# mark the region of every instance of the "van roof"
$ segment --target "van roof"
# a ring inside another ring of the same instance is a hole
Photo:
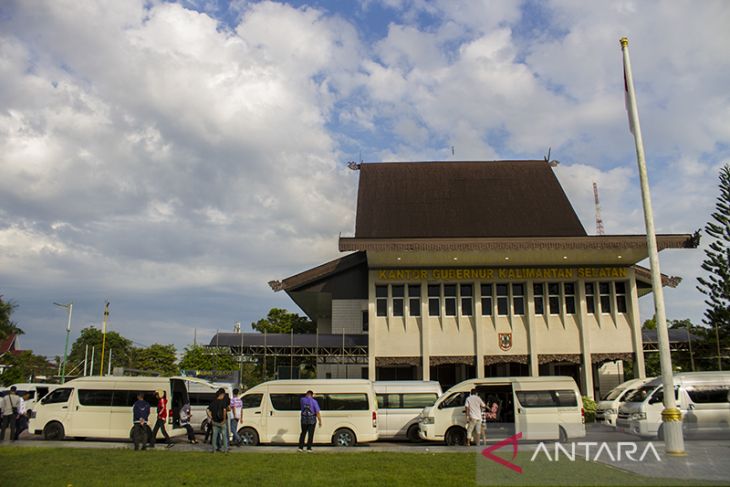
[[[356,385],[372,385],[371,381],[364,379],[292,379],[290,380],[274,380],[265,382],[258,385],[295,385],[299,386],[306,385],[338,385],[342,384],[345,385],[349,384]]]
[[[509,382],[524,383],[557,382],[568,382],[572,384],[576,384],[573,378],[568,376],[540,376],[536,377],[528,376],[514,376],[512,377],[494,377],[469,379],[454,385],[450,389],[461,388],[469,386],[477,386],[481,384],[488,384]]]
[[[185,379],[182,377],[175,377],[145,376],[87,376],[85,377],[80,377],[67,382],[63,385],[74,383],[101,382],[140,382],[163,381],[169,380],[173,378],[178,379]]]
[[[730,382],[730,372],[726,371],[706,371],[704,372],[687,372],[675,373],[673,376],[674,380],[680,382],[692,382],[690,381],[702,382],[720,380],[724,379],[725,381]],[[646,383],[649,386],[657,386],[662,384],[662,377],[659,376]]]

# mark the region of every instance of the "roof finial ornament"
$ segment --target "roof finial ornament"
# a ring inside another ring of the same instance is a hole
[[[551,147],[549,147],[548,152],[546,156],[544,156],[544,161],[552,167],[556,167],[558,166],[560,162],[556,160],[550,160],[551,151]]]
[[[352,170],[360,170],[361,164],[354,161],[348,161],[347,163],[347,167]]]

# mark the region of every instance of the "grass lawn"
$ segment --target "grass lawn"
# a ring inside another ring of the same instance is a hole
[[[23,486],[153,485],[158,486],[213,485],[219,486],[236,485],[300,485],[308,487],[334,485],[361,486],[462,486],[476,485],[476,456],[471,453],[423,453],[351,452],[339,453],[317,452],[313,454],[248,452],[224,455],[201,452],[169,451],[151,451],[26,447],[2,447],[0,451],[0,485]],[[492,486],[519,480],[522,485],[560,485],[567,477],[573,485],[690,485],[686,480],[658,480],[637,476],[600,464],[582,461],[569,464],[546,461],[529,463],[529,455],[521,454],[515,462],[527,467],[519,478],[500,465],[480,464],[480,476],[487,475]]]

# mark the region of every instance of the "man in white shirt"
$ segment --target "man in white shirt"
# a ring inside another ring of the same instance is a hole
[[[466,428],[466,445],[470,446],[471,444],[472,435],[475,431],[477,442],[481,432],[482,412],[486,407],[486,406],[482,399],[477,394],[476,389],[471,389],[470,396],[466,399],[465,406],[465,413],[467,421]]]
[[[1,400],[2,418],[0,428],[0,442],[4,441],[6,429],[10,428],[10,440],[15,441],[16,421],[21,398],[16,395],[16,387],[12,386],[8,394],[5,395]]]

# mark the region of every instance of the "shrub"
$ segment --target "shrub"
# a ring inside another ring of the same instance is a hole
[[[583,396],[582,399],[583,403],[583,407],[585,414],[585,423],[591,423],[595,421],[596,406],[596,402],[588,396]]]

